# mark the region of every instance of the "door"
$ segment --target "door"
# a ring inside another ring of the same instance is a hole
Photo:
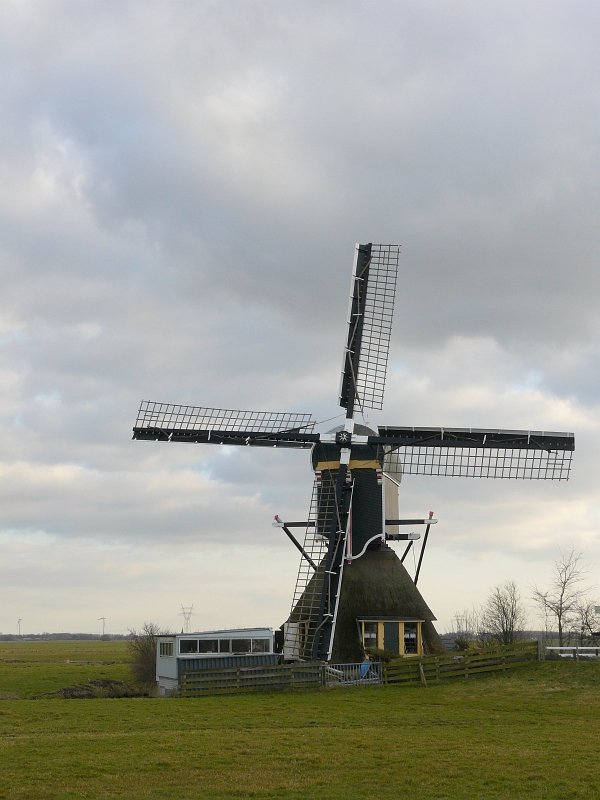
[[[384,622],[384,641],[383,646],[385,650],[399,655],[399,626],[398,622]]]

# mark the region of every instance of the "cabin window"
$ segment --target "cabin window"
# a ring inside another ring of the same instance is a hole
[[[219,639],[219,653],[231,653],[231,639]]]
[[[249,653],[251,650],[251,639],[231,639],[232,651],[235,653]]]
[[[197,638],[192,640],[180,640],[179,645],[179,650],[180,654],[198,653],[198,642]]]
[[[173,657],[174,653],[173,642],[169,642],[161,641],[159,644],[159,655],[162,657]]]
[[[270,639],[252,639],[252,653],[268,653],[270,650]]]
[[[217,653],[218,649],[219,641],[216,639],[201,639],[198,643],[199,647],[198,652],[201,653]]]

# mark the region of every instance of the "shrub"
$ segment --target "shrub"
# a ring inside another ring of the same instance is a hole
[[[157,624],[150,622],[145,622],[140,632],[134,629],[129,632],[131,637],[129,644],[131,655],[131,667],[135,681],[139,684],[148,687],[154,685],[156,678],[156,658],[157,636],[168,635],[167,631],[162,631]]]

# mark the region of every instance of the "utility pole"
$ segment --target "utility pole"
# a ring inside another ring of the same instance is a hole
[[[106,617],[102,616],[103,617],[98,618],[98,621],[102,621],[102,636],[104,639],[105,633],[105,627]]]

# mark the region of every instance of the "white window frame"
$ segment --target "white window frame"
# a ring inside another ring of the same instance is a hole
[[[159,641],[159,657],[164,658],[171,658],[175,657],[174,648],[174,641]],[[168,650],[170,652],[164,652]]]

